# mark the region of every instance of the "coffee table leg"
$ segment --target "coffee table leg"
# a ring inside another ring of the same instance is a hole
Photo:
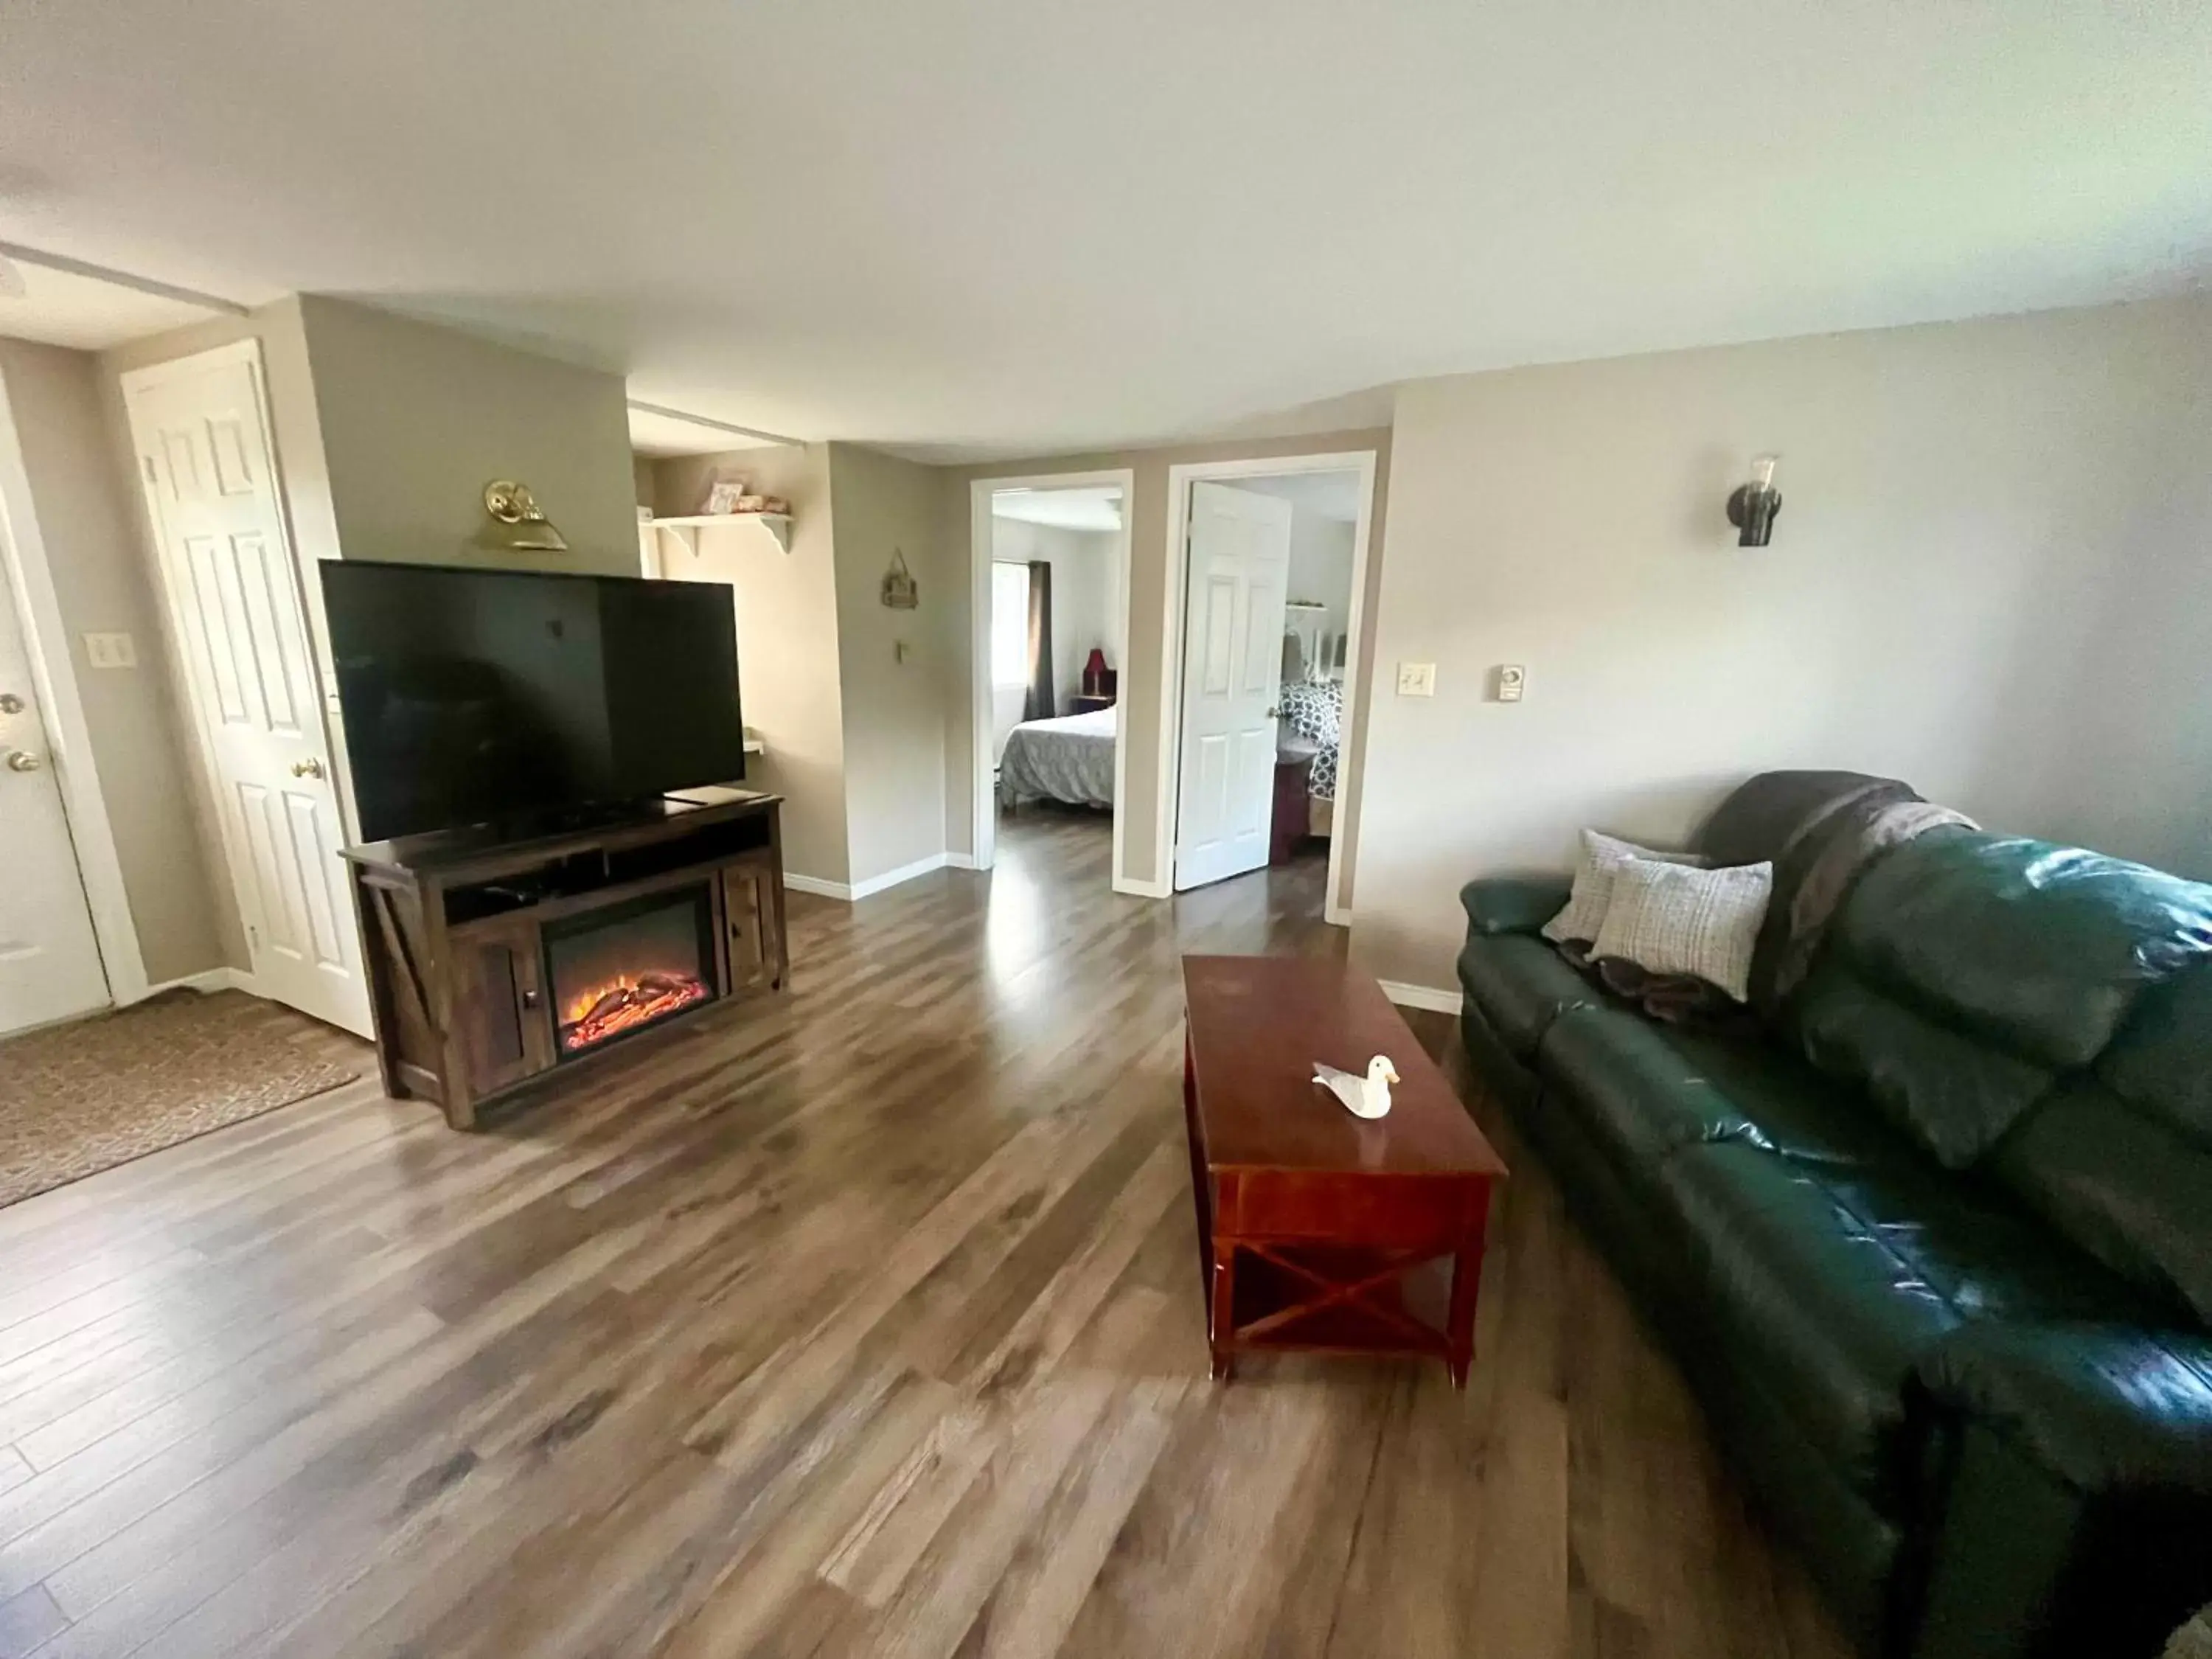
[[[1465,1389],[1474,1351],[1474,1330],[1485,1251],[1490,1193],[1486,1186],[1474,1206],[1469,1231],[1455,1256],[1446,1331],[1449,1375],[1455,1389]]]
[[[1235,1330],[1233,1308],[1235,1245],[1231,1243],[1218,1240],[1213,1243],[1209,1334],[1211,1351],[1211,1376],[1214,1380],[1225,1382],[1232,1379],[1234,1358],[1231,1344]]]

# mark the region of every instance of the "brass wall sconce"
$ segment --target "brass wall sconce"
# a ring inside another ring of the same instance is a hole
[[[477,547],[504,552],[535,551],[568,552],[568,543],[539,508],[526,485],[513,481],[493,481],[484,486],[483,500],[490,521],[480,528],[471,543]]]
[[[1752,481],[1732,492],[1726,503],[1727,519],[1741,531],[1738,545],[1743,547],[1765,547],[1770,544],[1772,521],[1781,508],[1782,497],[1773,486],[1773,475],[1780,457],[1767,453],[1753,459]]]

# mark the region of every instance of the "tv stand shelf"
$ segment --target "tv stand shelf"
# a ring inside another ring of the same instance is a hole
[[[728,1003],[781,992],[787,980],[778,798],[732,788],[655,799],[582,825],[519,833],[481,826],[374,842],[346,849],[364,942],[382,1079],[387,1095],[436,1101],[455,1128],[472,1127],[477,1110],[554,1072],[635,1051],[631,1044]],[[544,930],[663,896],[702,895],[712,919],[713,961],[702,963],[703,999],[602,1046],[562,1054]]]

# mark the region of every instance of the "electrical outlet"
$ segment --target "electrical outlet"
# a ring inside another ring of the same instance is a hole
[[[1496,671],[1494,698],[1500,702],[1517,702],[1522,699],[1526,685],[1526,669],[1522,665],[1500,665]]]
[[[128,669],[137,665],[133,638],[128,632],[91,632],[83,635],[88,660],[94,668]]]
[[[1396,693],[1402,696],[1434,696],[1435,666],[1434,663],[1414,663],[1401,662],[1398,666]]]

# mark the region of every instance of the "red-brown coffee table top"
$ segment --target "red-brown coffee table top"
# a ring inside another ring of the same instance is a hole
[[[1505,1164],[1466,1113],[1453,1089],[1372,978],[1336,960],[1304,957],[1187,956],[1183,958],[1191,1065],[1198,1089],[1195,1113],[1206,1165],[1388,1175],[1505,1176]],[[1316,1060],[1360,1075],[1376,1054],[1389,1054],[1401,1080],[1391,1087],[1392,1110],[1379,1121],[1357,1118],[1312,1079]]]

